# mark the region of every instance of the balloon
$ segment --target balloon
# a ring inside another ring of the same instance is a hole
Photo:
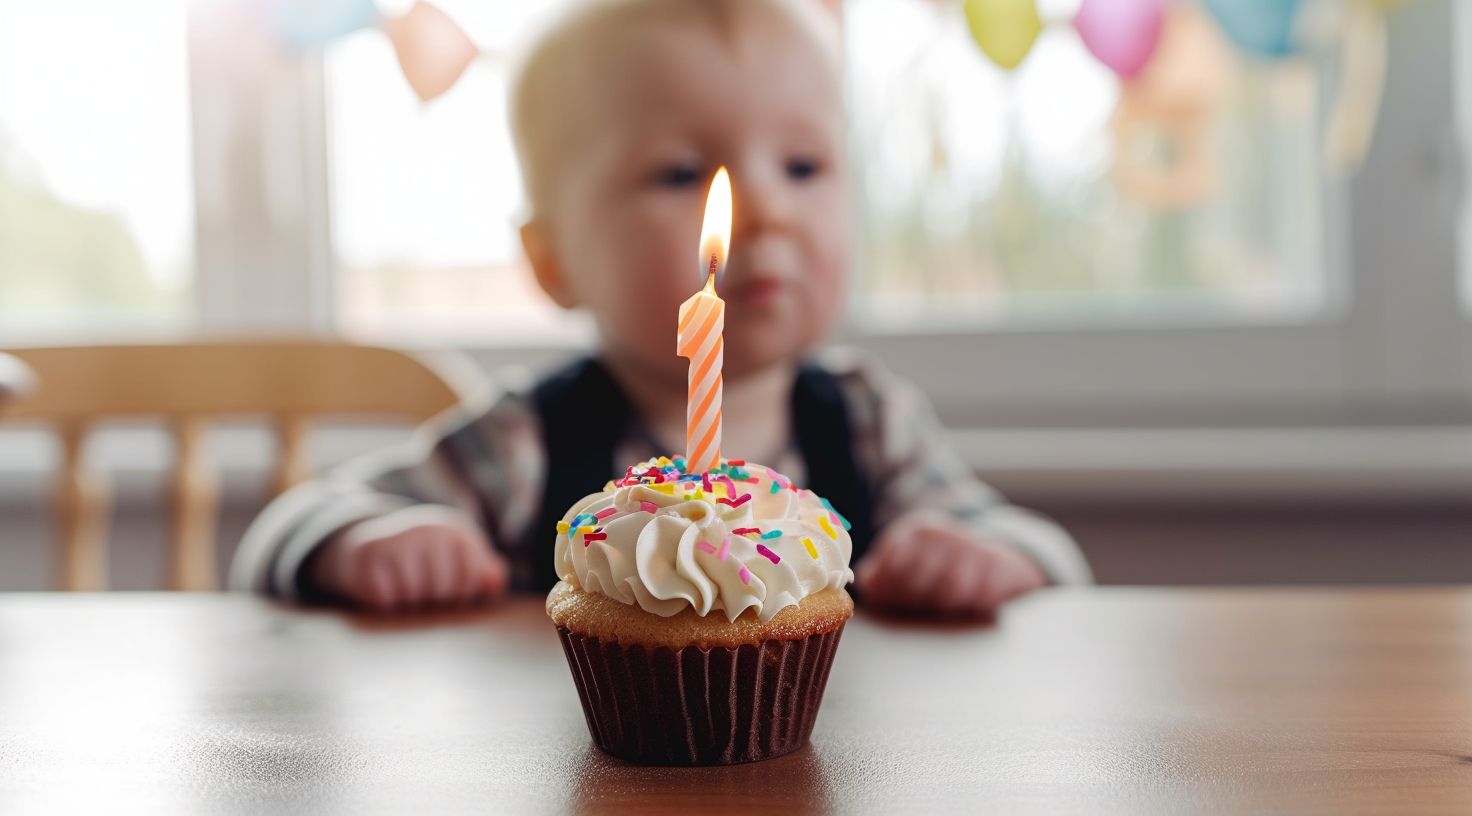
[[[1275,58],[1288,56],[1295,51],[1295,24],[1302,0],[1204,0],[1205,7],[1211,12],[1226,35],[1242,49],[1260,56]]]
[[[1000,67],[1010,70],[1017,67],[1027,55],[1043,27],[1034,0],[966,0],[964,10],[972,36],[985,54]]]
[[[1357,170],[1363,162],[1372,141],[1380,113],[1387,73],[1388,35],[1382,9],[1373,3],[1353,6],[1345,19],[1339,51],[1340,61],[1338,91],[1329,113],[1324,132],[1324,154],[1325,166],[1331,177],[1338,178]]]
[[[1219,106],[1229,91],[1234,70],[1231,53],[1217,26],[1195,4],[1173,3],[1167,9],[1160,43],[1150,63],[1125,88],[1145,100],[1147,108],[1207,112]]]
[[[1083,0],[1073,21],[1074,26],[1087,49],[1105,65],[1125,79],[1133,77],[1143,69],[1155,52],[1159,42],[1164,20],[1164,0]]]
[[[403,16],[385,21],[382,26],[394,49],[405,77],[416,95],[425,103],[452,88],[479,53],[476,45],[456,22],[439,8],[419,0]]]
[[[1168,7],[1158,50],[1146,68],[1132,81],[1122,84],[1113,125],[1114,145],[1113,177],[1120,192],[1160,210],[1176,210],[1196,205],[1212,194],[1219,174],[1211,141],[1211,124],[1229,89],[1232,59],[1216,25],[1195,5],[1180,3]]]
[[[335,39],[373,25],[378,21],[379,15],[373,0],[273,0],[268,9],[284,41],[298,51],[316,51]]]

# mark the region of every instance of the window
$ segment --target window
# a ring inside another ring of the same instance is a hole
[[[1157,143],[1164,129],[1143,114],[1134,128],[1114,129],[1121,81],[1089,52],[1069,25],[1049,25],[1014,74],[992,65],[970,36],[960,5],[905,0],[852,0],[846,5],[845,28],[856,188],[862,220],[859,256],[865,264],[857,314],[871,326],[904,329],[920,324],[964,330],[1038,319],[1077,324],[1165,319],[1281,319],[1322,311],[1328,288],[1322,257],[1321,158],[1315,139],[1321,83],[1317,66],[1306,63],[1267,67],[1233,55],[1202,12],[1168,31],[1150,70],[1172,75],[1194,71],[1191,103],[1201,106],[1204,184],[1188,207],[1146,203],[1110,173],[1117,151],[1140,153],[1147,163],[1174,146]],[[1054,19],[1068,19],[1077,3],[1042,3]],[[1172,102],[1184,107],[1186,88],[1171,88]]]
[[[1217,185],[1186,207],[1149,206],[1115,188],[1114,160],[1162,154],[1148,129],[1115,138],[1111,119],[1123,87],[1085,51],[1067,24],[1051,25],[1013,75],[990,66],[969,39],[956,1],[848,0],[843,4],[861,266],[844,340],[866,347],[925,388],[953,424],[1178,425],[1468,421],[1472,405],[1472,208],[1459,207],[1472,125],[1472,9],[1446,0],[1387,5],[1388,82],[1373,144],[1360,172],[1339,179],[1320,172],[1323,118],[1344,76],[1334,54],[1268,64],[1228,53],[1209,139],[1217,149]],[[514,228],[522,200],[503,110],[507,51],[552,4],[441,0],[484,51],[455,88],[425,105],[410,92],[381,29],[360,30],[304,52],[282,47],[273,4],[234,0],[188,4],[183,0],[124,3],[0,0],[0,336],[15,343],[59,333],[177,324],[242,331],[339,332],[361,339],[463,345],[488,363],[544,361],[588,337],[587,324],[547,303],[523,268]],[[1067,20],[1079,0],[1038,0],[1047,19]],[[408,5],[396,0],[380,7],[390,17]]]
[[[1458,141],[1455,148],[1460,158],[1461,177],[1453,181],[1463,200],[1457,225],[1459,260],[1459,286],[1464,314],[1472,318],[1472,201],[1467,194],[1472,188],[1472,146],[1472,11],[1459,4],[1454,12],[1455,28],[1454,36],[1457,47],[1453,49],[1456,97],[1456,117]]]
[[[78,329],[150,330],[188,320],[193,261],[193,203],[185,0],[118,3],[63,0],[42,3],[0,0],[0,337],[32,339],[60,335],[74,337]]]
[[[918,194],[886,201],[875,189],[862,190],[865,274],[850,335],[917,380],[954,424],[1175,425],[1425,422],[1462,416],[1472,374],[1465,357],[1467,320],[1454,313],[1453,226],[1452,20],[1468,11],[1444,0],[1396,5],[1386,13],[1387,84],[1372,147],[1360,171],[1340,179],[1322,173],[1318,151],[1327,108],[1345,76],[1332,47],[1313,58],[1271,62],[1235,58],[1227,94],[1229,117],[1216,125],[1222,181],[1215,196],[1186,212],[1151,212],[1114,195],[1101,180],[1110,158],[1097,135],[1113,95],[1066,26],[1050,27],[1015,75],[1004,79],[980,60],[950,4],[849,0],[847,14],[856,146],[867,176]],[[939,133],[946,160],[970,176],[968,184],[927,188],[926,132]],[[864,127],[909,130],[907,155],[874,159],[892,140],[865,141]],[[878,100],[908,82],[910,114],[877,122]],[[987,210],[965,195],[1002,190],[1023,205]],[[1077,1],[1040,2],[1052,19],[1067,20]],[[1039,229],[1039,215],[1059,211],[1068,217]],[[983,108],[1013,115],[988,118]]]
[[[516,230],[522,203],[519,177],[505,111],[508,74],[504,48],[492,45],[444,96],[422,104],[403,77],[389,41],[377,30],[356,33],[331,46],[326,55],[329,156],[338,324],[345,333],[360,337],[512,343],[562,334],[573,320],[542,293],[525,266]],[[459,18],[474,31],[500,32],[525,25],[529,13],[504,2],[476,9],[450,2],[445,9],[476,16]]]

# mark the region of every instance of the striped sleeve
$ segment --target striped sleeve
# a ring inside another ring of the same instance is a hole
[[[820,360],[842,383],[853,426],[855,450],[874,487],[873,520],[878,532],[905,514],[917,511],[940,511],[985,534],[1009,542],[1033,559],[1056,584],[1092,583],[1092,572],[1072,537],[1056,523],[1039,514],[1008,503],[1000,493],[981,481],[956,449],[947,442],[945,432],[927,398],[916,387],[891,373],[871,358],[849,349],[834,349]]]
[[[245,532],[231,567],[230,587],[295,601],[312,592],[303,580],[303,568],[322,543],[347,526],[414,505],[431,504],[452,508],[477,522],[512,564],[512,587],[532,582],[530,559],[507,549],[520,540],[536,509],[544,467],[538,423],[523,390],[510,389],[456,407],[418,429],[407,443],[350,461],[321,478],[298,485],[271,502]]]

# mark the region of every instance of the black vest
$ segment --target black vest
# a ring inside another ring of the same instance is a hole
[[[516,589],[547,592],[557,581],[553,560],[555,526],[574,502],[601,489],[607,481],[623,474],[626,464],[614,461],[616,447],[628,435],[634,419],[632,406],[605,367],[593,358],[584,358],[543,379],[533,390],[533,404],[540,420],[542,440],[548,463],[540,507],[518,551],[532,558],[534,584]],[[850,521],[853,552],[851,563],[856,563],[872,540],[871,489],[854,456],[850,418],[836,377],[815,365],[801,366],[792,391],[791,409],[796,445],[808,471],[806,486],[830,501],[834,508]]]

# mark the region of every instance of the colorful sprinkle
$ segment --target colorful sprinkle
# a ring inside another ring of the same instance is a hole
[[[777,494],[783,487],[775,480],[771,482],[770,490],[770,494]]]
[[[728,459],[728,464],[732,466],[744,466],[747,462],[743,459]]]
[[[583,538],[585,548],[591,541],[605,540],[608,538],[607,533],[603,532],[592,532],[584,534]]]
[[[751,494],[747,493],[743,493],[737,499],[719,498],[717,501],[721,503],[726,504],[734,508],[740,506],[751,499]]]
[[[702,488],[709,493],[714,493],[711,482],[708,474],[701,474],[700,478],[702,483]]]
[[[738,576],[743,584],[749,584],[751,575],[749,569],[743,565],[738,572]]]
[[[839,514],[827,498],[820,498],[821,503],[831,514],[834,521],[839,523],[846,530],[851,530],[852,526],[845,517]]]
[[[703,540],[697,542],[697,547],[705,552],[714,554],[718,550],[715,546]]]
[[[761,532],[760,528],[750,527],[743,527],[741,528],[735,528],[731,530],[731,533],[737,535],[760,534]]]
[[[828,536],[836,540],[837,537],[836,532],[826,516],[819,516],[819,525]]]
[[[780,563],[780,557],[763,545],[759,544],[756,547],[757,552],[770,560],[774,564]]]
[[[819,559],[819,555],[812,540],[807,537],[803,537],[801,540],[809,555],[815,560]]]
[[[595,519],[605,519],[616,514],[617,513],[617,509],[613,507],[609,507],[593,515]]]
[[[591,526],[583,526],[578,529],[578,534],[583,535],[587,535],[594,532],[595,527]]]
[[[769,540],[781,537],[784,534],[782,530],[778,529],[774,529],[761,534],[761,539]]]
[[[640,511],[647,512],[652,514],[657,512],[658,508],[655,503],[646,500],[640,502]]]
[[[566,521],[559,521],[556,525],[557,532],[560,534],[566,534],[571,530],[571,525]]]
[[[718,560],[724,561],[726,559],[729,552],[730,537],[728,535],[723,541],[717,555]]]
[[[658,483],[649,485],[650,488],[669,495],[673,495],[674,487],[672,484],[664,483]]]

